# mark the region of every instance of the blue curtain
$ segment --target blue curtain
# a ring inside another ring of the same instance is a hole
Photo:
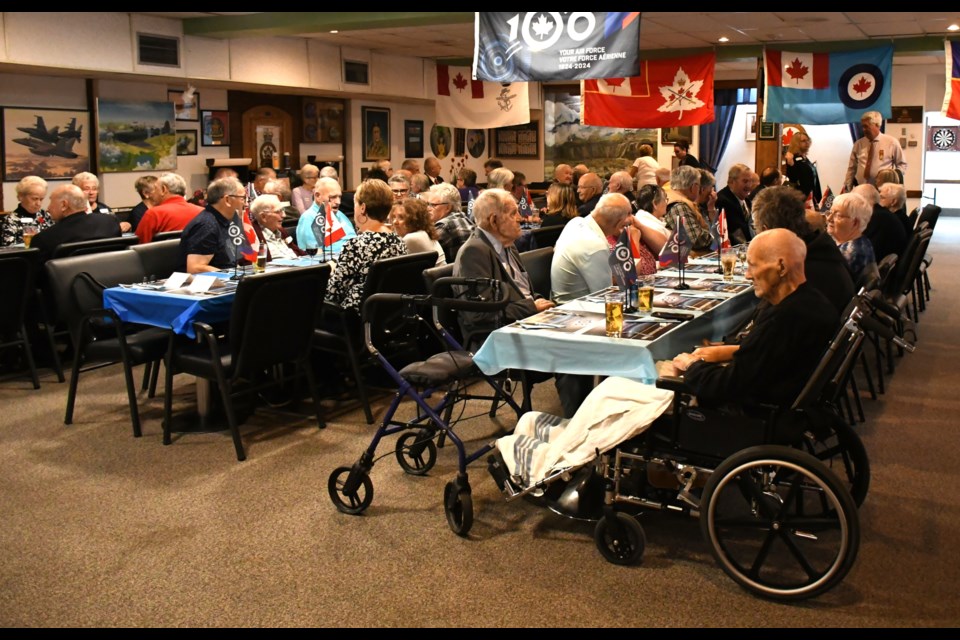
[[[734,120],[739,100],[737,89],[715,89],[714,102],[715,121],[711,123],[700,127],[700,140],[699,145],[701,166],[705,167],[715,174],[720,161],[729,142],[733,127]]]

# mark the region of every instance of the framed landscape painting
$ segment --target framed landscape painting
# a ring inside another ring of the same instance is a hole
[[[77,173],[90,170],[89,111],[31,108],[3,108],[3,181],[17,181],[29,175],[35,175],[48,180],[69,178]]]
[[[126,102],[98,100],[99,127],[98,136],[99,167],[102,172],[158,171],[177,169],[175,120],[174,105],[170,102]]]

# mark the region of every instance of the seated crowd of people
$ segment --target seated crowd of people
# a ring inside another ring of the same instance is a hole
[[[603,178],[583,165],[556,165],[541,208],[535,205],[524,176],[491,159],[485,164],[486,184],[480,185],[473,169],[460,169],[454,182],[444,182],[437,159],[408,160],[395,172],[388,161],[375,162],[354,194],[344,194],[335,169],[307,164],[300,170],[301,183],[293,189],[271,169],[264,168],[246,185],[228,168],[188,202],[186,180],[174,172],[139,178],[134,185],[141,201],[122,222],[99,198],[99,180],[85,171],[52,191],[46,211],[47,182],[32,175],[17,183],[18,208],[0,220],[0,246],[23,243],[25,227],[45,261],[61,243],[135,233],[141,243],[151,242],[159,232],[180,231],[180,269],[192,274],[236,267],[239,257],[230,237],[230,225],[240,224],[251,246],[264,246],[268,260],[318,254],[335,260],[325,299],[341,307],[359,311],[369,266],[378,259],[433,250],[438,255],[436,265],[453,264],[455,276],[501,280],[509,302],[504,317],[464,312],[459,317],[468,348],[476,349],[502,321],[514,321],[609,286],[612,276],[608,253],[626,230],[639,275],[656,273],[658,256],[672,233],[683,226],[693,251],[708,251],[714,243],[718,217],[724,211],[727,233],[734,244],[750,243],[746,271],[761,302],[749,326],[726,344],[709,345],[675,358],[672,370],[684,373],[707,398],[763,392],[758,400],[781,402],[794,392],[793,386],[755,385],[758,380],[782,374],[764,361],[813,363],[857,287],[875,277],[879,258],[904,251],[911,228],[905,213],[905,192],[896,175],[878,175],[877,186],[865,184],[836,197],[822,214],[811,209],[811,196],[793,180],[783,185],[779,172],[769,167],[759,175],[741,163],[729,168],[726,185],[717,191],[715,177],[689,154],[689,146],[677,145],[678,167],[664,172],[646,144],[631,167]],[[515,246],[523,234],[523,221],[559,228],[550,271],[551,300],[537,294]],[[568,418],[592,388],[592,377],[556,375],[556,385]],[[803,167],[803,146],[796,146],[789,165]],[[714,364],[729,361],[734,365],[717,369]]]

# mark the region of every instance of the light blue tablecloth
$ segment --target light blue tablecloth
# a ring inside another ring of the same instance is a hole
[[[510,325],[493,332],[475,355],[474,360],[481,370],[489,375],[507,369],[533,370],[544,372],[589,375],[621,376],[647,383],[653,383],[657,377],[655,361],[671,358],[681,352],[690,351],[704,338],[719,340],[749,317],[758,302],[751,289],[727,299],[717,307],[705,313],[696,313],[694,319],[680,323],[665,334],[652,341],[565,333],[542,329],[532,330]],[[562,310],[602,312],[602,306],[577,300],[562,306]]]

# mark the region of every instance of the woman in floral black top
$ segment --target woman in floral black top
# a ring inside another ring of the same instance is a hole
[[[326,299],[343,308],[349,308],[359,313],[365,283],[372,263],[377,260],[407,254],[406,244],[386,224],[393,202],[393,192],[384,181],[377,179],[364,181],[357,189],[355,196],[354,220],[359,234],[345,243],[328,284]]]
[[[19,201],[18,207],[11,213],[0,217],[0,246],[8,246],[23,242],[21,219],[32,219],[36,224],[39,232],[52,226],[54,221],[42,208],[42,204],[47,192],[47,182],[38,176],[28,176],[20,180],[16,187],[16,194]]]

